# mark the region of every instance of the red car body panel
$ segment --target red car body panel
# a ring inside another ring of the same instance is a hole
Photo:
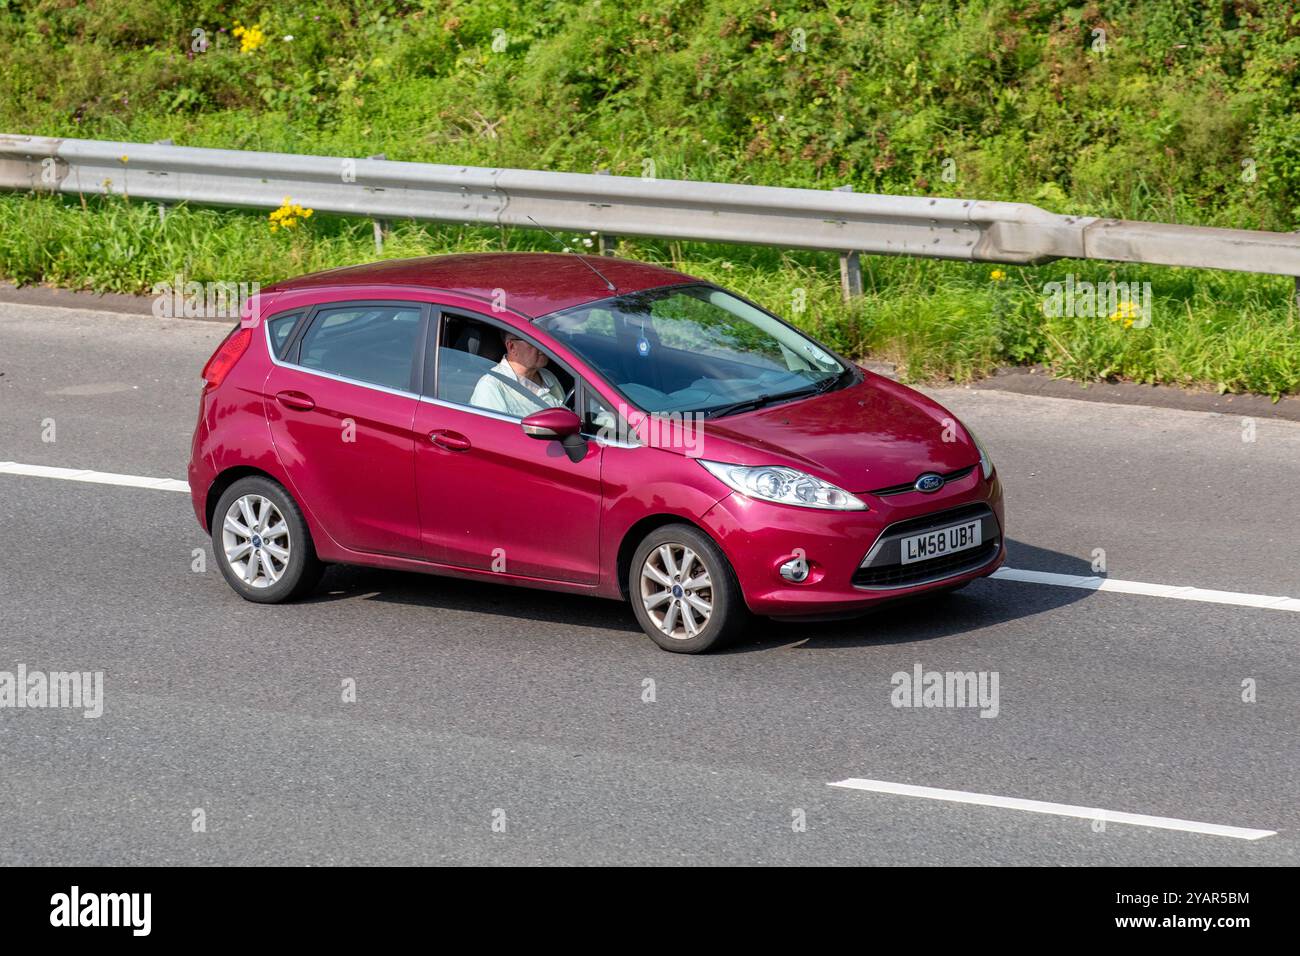
[[[911,587],[864,591],[849,580],[887,527],[902,521],[976,503],[991,507],[1002,539],[1005,515],[997,476],[984,480],[978,450],[961,424],[935,401],[865,370],[856,383],[822,395],[704,422],[699,434],[687,436],[676,424],[640,446],[592,439],[580,461],[571,461],[558,442],[525,437],[517,422],[483,415],[425,394],[352,383],[274,360],[264,327],[266,318],[327,303],[381,300],[426,303],[457,313],[489,316],[533,337],[638,429],[645,418],[578,355],[531,323],[535,317],[611,296],[603,282],[574,255],[485,254],[387,262],[320,273],[271,286],[249,304],[240,325],[254,330],[250,345],[219,386],[203,391],[188,472],[195,514],[206,531],[220,492],[243,473],[264,472],[288,488],[302,509],[321,560],[427,572],[616,598],[625,596],[625,560],[650,527],[678,519],[709,533],[730,560],[750,609],[771,616],[816,616],[860,611],[874,604],[990,574],[1005,560],[1005,543],[988,563],[968,573]],[[829,511],[769,503],[735,493],[693,459],[697,456],[737,464],[779,464],[808,472],[863,498],[867,511]],[[596,262],[622,293],[699,281],[657,266],[600,257]],[[971,469],[933,494],[909,491],[878,498],[872,491],[909,483],[924,472],[948,473]],[[798,585],[784,579],[777,569],[798,552],[806,556],[810,574]]]
[[[602,505],[601,470],[603,447],[589,441],[584,459],[575,463],[565,455],[558,441],[543,442],[523,436],[518,424],[439,404],[422,403],[418,418],[421,435],[446,429],[472,443],[468,449],[450,450],[428,441],[420,442],[415,455],[424,532],[425,558],[436,563],[487,572],[501,571],[595,587],[599,577],[599,533]]]
[[[264,381],[264,404],[272,441],[296,501],[309,502],[318,521],[331,530],[333,539],[350,550],[417,558],[423,557],[414,465],[416,415],[421,403],[417,398],[386,393],[361,385],[331,380],[295,368],[276,365]],[[310,401],[311,408],[287,406],[286,401]]]
[[[950,413],[924,396],[873,373],[865,372],[861,383],[820,396],[703,423],[703,440],[709,451],[704,457],[742,464],[781,464],[811,472],[855,494],[909,482],[925,471],[948,472],[977,463],[978,453],[967,440]],[[945,420],[954,423],[952,441],[944,443],[941,438]]]

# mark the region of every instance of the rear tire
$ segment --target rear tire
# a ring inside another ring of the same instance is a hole
[[[319,581],[325,567],[317,557],[307,524],[292,496],[279,484],[269,478],[252,476],[237,480],[220,498],[213,516],[211,534],[213,551],[222,574],[233,589],[246,600],[257,603],[281,603],[307,595]]]
[[[691,654],[717,649],[736,637],[751,618],[735,574],[724,554],[708,536],[688,524],[671,524],[655,529],[641,542],[632,558],[627,588],[637,620],[650,638],[666,651]]]

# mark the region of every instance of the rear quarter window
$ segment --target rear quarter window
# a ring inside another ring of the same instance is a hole
[[[301,310],[274,316],[267,320],[267,326],[271,348],[275,357],[280,360],[284,357],[285,347],[294,327],[302,314]]]

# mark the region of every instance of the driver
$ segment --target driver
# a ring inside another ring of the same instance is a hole
[[[527,341],[506,331],[502,336],[505,350],[502,360],[485,373],[477,383],[470,400],[470,405],[522,418],[546,407],[562,406],[565,400],[564,390],[555,375],[546,368],[547,357]]]

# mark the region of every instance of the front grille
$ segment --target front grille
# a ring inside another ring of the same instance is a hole
[[[857,587],[868,588],[882,588],[905,587],[913,584],[955,576],[977,569],[990,561],[996,556],[1000,543],[999,538],[986,542],[978,548],[904,565],[895,565],[859,568],[852,577],[852,584]]]
[[[913,481],[874,490],[867,493],[880,497],[890,496],[916,490]],[[973,471],[975,466],[974,465],[939,475],[944,479],[944,484],[964,478]]]

